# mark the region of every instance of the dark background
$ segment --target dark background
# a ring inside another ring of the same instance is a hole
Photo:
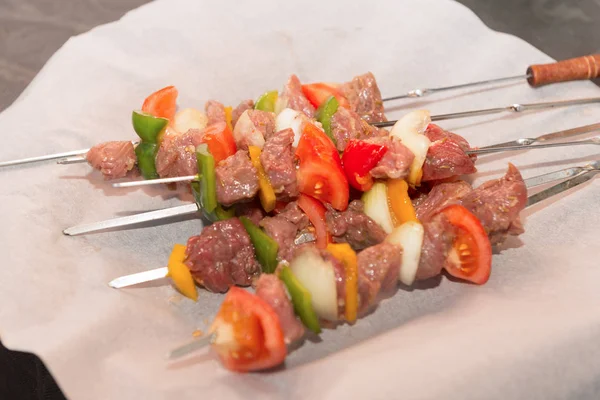
[[[20,94],[52,55],[70,37],[87,31],[95,26],[116,20],[128,11],[148,2],[147,0],[0,0],[0,112],[9,106]],[[555,59],[564,59],[594,53],[600,53],[600,0],[458,0],[476,13],[491,29],[515,35],[530,43]],[[65,398],[41,361],[34,355],[10,351],[0,345],[0,399],[60,399]]]

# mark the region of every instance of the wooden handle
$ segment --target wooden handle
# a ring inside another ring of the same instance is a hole
[[[569,81],[594,79],[600,77],[600,54],[595,54],[566,60],[548,64],[531,65],[527,70],[527,74],[530,75],[528,82],[532,87],[536,87],[548,84]]]

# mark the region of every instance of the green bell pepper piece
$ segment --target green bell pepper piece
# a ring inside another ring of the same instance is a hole
[[[153,179],[160,178],[156,170],[155,161],[156,154],[158,150],[157,144],[151,143],[141,142],[135,147],[135,152],[137,159],[138,166],[142,175],[146,179]]]
[[[192,193],[193,193],[196,204],[199,210],[210,222],[214,222],[229,219],[235,216],[235,210],[233,207],[229,208],[224,208],[218,203],[216,208],[212,213],[208,213],[202,206],[202,199],[200,183],[195,181],[191,183]]]
[[[201,203],[202,209],[211,214],[216,209],[218,205],[216,193],[216,185],[215,162],[214,158],[210,153],[207,144],[203,143],[196,147],[196,153],[198,170],[198,174],[200,178],[200,185]]]
[[[312,331],[318,334],[321,332],[321,329],[318,318],[311,303],[311,294],[300,282],[294,275],[290,267],[286,266],[280,269],[279,277],[285,285],[291,297],[291,300],[296,314],[298,315],[305,326]]]
[[[278,265],[277,258],[278,249],[279,247],[276,241],[270,237],[259,227],[254,224],[248,217],[242,216],[240,219],[249,236],[254,247],[257,258],[262,267],[263,272],[268,273],[273,273]]]
[[[152,143],[156,144],[159,135],[166,127],[169,122],[168,119],[153,116],[149,114],[137,110],[132,112],[132,122],[134,130],[139,137],[141,138],[142,142]]]
[[[333,116],[337,111],[339,107],[339,103],[334,96],[331,96],[320,105],[316,112],[315,116],[317,120],[321,123],[323,128],[325,132],[335,144],[337,144],[331,130],[331,120]]]
[[[269,91],[261,95],[255,104],[255,109],[258,110],[270,112],[275,112],[275,105],[278,98],[278,91]]]

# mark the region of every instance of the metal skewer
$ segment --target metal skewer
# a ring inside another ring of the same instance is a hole
[[[418,98],[435,93],[472,87],[509,82],[513,81],[526,80],[532,88],[547,84],[572,81],[593,79],[600,76],[600,54],[594,54],[546,64],[536,65],[530,65],[526,70],[526,74],[508,77],[485,80],[437,88],[417,89],[412,90],[402,95],[389,97],[382,99],[383,102],[406,98]]]
[[[512,146],[526,144],[533,144],[539,142],[545,142],[547,141],[564,139],[576,136],[585,133],[600,131],[600,122],[595,124],[592,124],[546,134],[533,138],[523,138],[483,147],[481,149]]]
[[[435,88],[415,89],[401,95],[389,97],[382,99],[383,102],[407,98],[418,98],[427,96],[435,93],[479,86],[502,83],[521,80],[527,80],[531,75],[527,74],[525,75],[521,75],[502,78],[492,79],[455,85]]]
[[[474,110],[470,111],[453,113],[431,116],[431,121],[436,121],[453,119],[470,117],[509,112],[517,113],[534,110],[563,107],[575,105],[580,105],[596,103],[600,103],[600,97],[595,97],[593,98],[575,99],[551,102],[547,102],[523,104],[513,104],[508,106],[486,109]],[[395,120],[376,123],[371,124],[377,127],[388,127],[393,126],[397,121]]]
[[[36,162],[55,159],[66,157],[75,156],[84,156],[91,149],[87,148],[89,149],[84,149],[53,154],[41,156],[19,159],[10,161],[0,162],[0,167],[16,165]]]
[[[531,142],[526,141],[529,139],[524,139],[523,144],[519,145],[511,146],[475,149],[465,151],[465,153],[469,155],[474,154],[488,154],[500,152],[510,151],[529,150],[556,147],[570,146],[575,145],[600,145],[600,137],[595,137],[587,140],[556,143],[548,143],[532,146]]]

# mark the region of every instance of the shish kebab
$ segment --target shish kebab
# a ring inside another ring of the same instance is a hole
[[[380,99],[381,103],[388,101],[406,98],[421,97],[435,93],[440,92],[478,86],[526,79],[531,87],[537,87],[548,84],[578,80],[585,80],[597,78],[600,74],[600,55],[589,55],[546,64],[530,65],[524,75],[480,81],[444,87],[412,90],[403,95],[396,96]],[[0,162],[0,167],[50,160],[73,156],[77,157],[65,160],[62,163],[81,162],[79,157],[86,154],[90,149],[77,150],[10,161]],[[558,106],[549,104],[543,105],[523,105],[515,104],[510,106],[496,109],[484,110],[461,115],[459,116],[480,115],[509,111],[518,112],[525,111],[532,108],[541,108]],[[304,86],[316,96],[321,94],[322,90],[330,91],[337,88],[329,84],[318,83]],[[392,126],[384,121],[367,121],[383,124],[379,126]],[[441,117],[445,119],[456,118],[451,114]]]
[[[68,228],[63,231],[64,234],[72,236],[80,235],[104,230],[112,228],[128,226],[150,221],[155,221],[181,215],[194,214],[199,211],[195,204],[191,204],[153,211],[130,216],[92,223],[84,224]],[[526,150],[529,148],[536,148],[539,146],[531,146],[535,143],[544,143],[555,140],[562,140],[586,133],[600,131],[600,123],[598,123],[546,134],[533,138],[523,138],[508,142],[500,143],[495,145],[467,150],[466,153],[481,153],[501,151],[507,151]],[[112,184],[117,187],[134,186],[153,183],[161,183],[179,181],[197,181],[199,178],[198,174],[176,178],[157,179],[152,181],[137,181]],[[591,144],[597,144],[597,139],[591,139],[591,142],[584,141],[574,143]],[[455,175],[459,175],[463,172],[473,172],[469,170],[454,170]],[[555,143],[551,145],[569,145],[562,143]]]

